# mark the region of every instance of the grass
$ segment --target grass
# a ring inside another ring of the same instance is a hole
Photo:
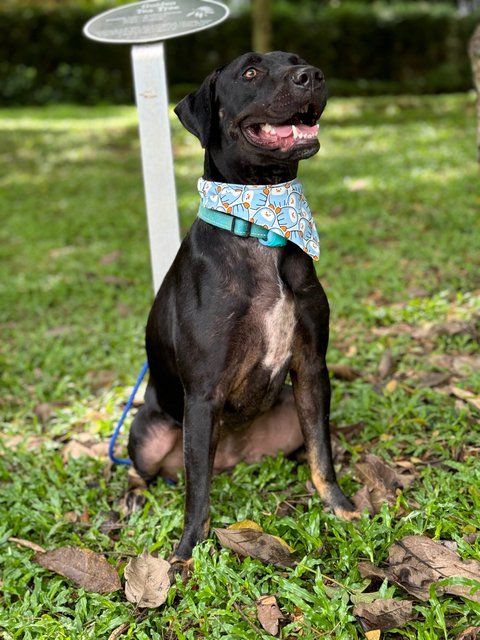
[[[47,548],[78,544],[102,553],[121,570],[128,558],[146,549],[166,557],[180,534],[184,480],[172,488],[160,482],[147,491],[147,506],[109,535],[101,528],[125,491],[127,473],[122,466],[108,470],[104,461],[84,457],[64,461],[64,444],[86,432],[99,439],[107,438],[143,362],[143,329],[152,298],[147,238],[135,111],[127,107],[55,107],[0,110],[0,250],[4,270],[0,285],[2,334],[0,350],[2,429],[0,467],[0,556],[1,566],[0,633],[5,640],[50,638],[105,639],[123,623],[125,639],[258,638],[260,634],[247,623],[259,595],[273,592],[290,620],[281,637],[355,639],[364,635],[352,614],[352,598],[369,587],[356,568],[360,559],[382,564],[393,541],[412,533],[456,541],[462,558],[480,560],[480,541],[467,542],[463,534],[478,532],[480,505],[478,451],[479,415],[472,406],[425,382],[430,375],[442,373],[453,383],[480,395],[477,330],[472,326],[480,311],[479,199],[473,95],[446,96],[332,100],[323,119],[320,154],[301,167],[301,175],[321,233],[322,254],[318,269],[332,306],[331,362],[353,366],[362,376],[352,382],[333,379],[333,419],[348,456],[341,469],[343,490],[352,495],[359,486],[353,467],[364,453],[375,452],[392,464],[405,460],[418,470],[418,478],[395,505],[357,523],[345,523],[324,512],[317,497],[306,494],[307,467],[279,457],[254,466],[239,465],[232,474],[215,477],[212,490],[212,526],[223,526],[247,518],[258,521],[268,533],[281,536],[304,558],[296,568],[281,570],[221,549],[213,537],[196,548],[193,579],[185,585],[177,582],[163,608],[143,613],[127,603],[121,592],[106,596],[87,593],[32,562],[32,552],[7,541],[12,536],[31,540]],[[454,638],[468,625],[480,625],[479,604],[453,597],[433,598],[427,603],[414,602],[415,619],[401,629],[383,633],[382,638]],[[202,169],[199,144],[172,119],[182,231],[192,223],[197,205],[195,182]],[[385,380],[380,377],[377,366],[387,350],[396,366]],[[381,592],[385,597],[405,598],[400,588],[383,584]],[[348,438],[341,428],[358,424]],[[461,331],[450,330],[454,322],[465,323]],[[292,508],[278,512],[286,500]],[[12,444],[19,434],[24,444]]]

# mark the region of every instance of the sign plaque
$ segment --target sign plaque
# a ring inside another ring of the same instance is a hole
[[[101,42],[115,44],[132,44],[131,50],[135,95],[139,119],[139,131],[154,291],[157,292],[179,248],[180,239],[168,105],[168,96],[165,63],[164,40],[186,35],[218,25],[228,17],[230,9],[217,0],[144,0],[109,10],[91,19],[84,27],[84,34],[90,39]]]
[[[130,44],[139,44],[160,41],[192,33],[212,27],[222,22],[228,17],[229,11],[226,6],[215,0],[146,0],[118,7],[97,15],[85,25],[84,32],[87,37],[94,40],[107,43]]]

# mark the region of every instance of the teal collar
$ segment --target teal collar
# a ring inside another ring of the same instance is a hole
[[[312,213],[308,206],[301,183],[296,179],[289,182],[271,185],[249,185],[226,183],[202,179],[197,182],[201,204],[199,215],[204,219],[207,214],[209,223],[241,236],[258,235],[259,242],[268,246],[283,246],[287,240],[297,245],[315,261],[319,259],[320,250],[318,235]],[[266,239],[263,231],[267,231]]]
[[[253,237],[258,239],[260,243],[266,246],[275,247],[284,246],[287,242],[285,238],[259,225],[232,215],[205,208],[201,202],[200,204],[197,216],[204,221],[211,225],[228,231],[238,236],[245,237]]]

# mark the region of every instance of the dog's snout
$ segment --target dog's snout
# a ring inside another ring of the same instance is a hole
[[[324,81],[324,77],[322,72],[318,68],[311,66],[302,66],[294,70],[292,74],[292,79],[293,83],[299,86],[306,88],[311,88],[315,87],[319,85]]]

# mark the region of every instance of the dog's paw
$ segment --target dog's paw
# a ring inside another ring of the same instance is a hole
[[[350,501],[343,493],[338,485],[335,483],[329,487],[328,497],[326,503],[337,517],[347,521],[354,521],[360,519],[361,513]]]
[[[338,517],[344,520],[348,521],[352,521],[359,520],[361,516],[361,512],[356,509],[353,505],[349,504],[347,508],[341,506],[334,508],[334,514]]]
[[[171,565],[168,572],[168,576],[171,584],[174,584],[176,580],[176,576],[179,575],[183,583],[186,583],[190,578],[192,574],[193,570],[193,561],[191,558],[186,560],[179,558],[174,554],[167,560]]]

